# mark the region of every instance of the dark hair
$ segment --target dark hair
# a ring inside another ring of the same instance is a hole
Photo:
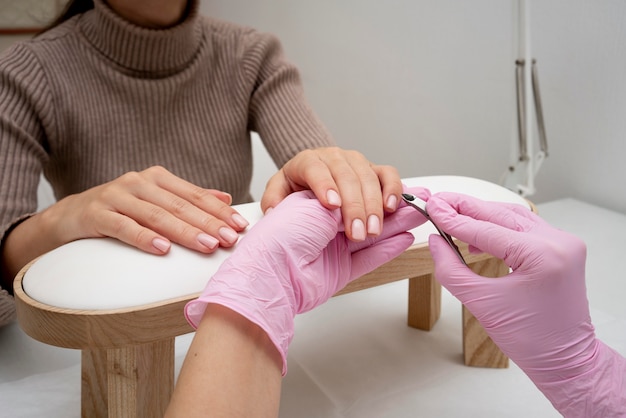
[[[93,0],[70,0],[61,14],[49,25],[39,33],[42,33],[59,25],[68,20],[74,16],[85,12],[89,10],[94,8],[94,4]]]

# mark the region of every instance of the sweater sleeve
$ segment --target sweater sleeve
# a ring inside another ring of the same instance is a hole
[[[297,153],[305,149],[335,145],[331,136],[306,101],[298,69],[285,59],[282,47],[278,39],[273,35],[250,31],[245,38],[242,65],[243,76],[253,83],[250,99],[249,112],[249,128],[258,133],[277,166],[281,167]]]
[[[43,165],[47,158],[44,125],[52,120],[52,105],[44,73],[37,60],[24,44],[16,44],[0,56],[0,246],[3,245],[7,233],[18,223],[36,211],[37,207],[37,190]],[[0,277],[0,283],[8,283],[10,278]]]

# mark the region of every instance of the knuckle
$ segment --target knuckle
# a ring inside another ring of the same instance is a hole
[[[121,237],[125,235],[130,228],[129,222],[127,218],[123,216],[119,216],[114,218],[110,224],[106,226],[107,232],[100,232],[104,235],[107,235],[115,237]]]
[[[161,224],[165,217],[165,210],[158,206],[153,206],[148,209],[146,216],[146,220],[148,224],[152,225],[156,225]]]
[[[183,199],[176,197],[172,197],[168,205],[169,211],[178,218],[182,217],[185,213],[189,211],[190,206],[188,202]]]
[[[212,216],[205,216],[201,221],[201,228],[205,231],[217,231],[220,227],[224,225],[224,223],[220,220]]]
[[[219,200],[207,189],[205,189],[197,186],[193,186],[190,192],[190,198],[192,202],[202,202],[208,200],[214,200],[212,199]]]
[[[134,235],[134,242],[140,245],[143,245],[149,243],[152,239],[153,232],[151,230],[144,228],[139,228],[139,229]]]
[[[113,186],[118,183],[126,186],[130,186],[140,184],[144,181],[142,176],[140,172],[134,171],[130,171],[121,175],[116,181],[111,184]]]
[[[156,165],[148,168],[142,171],[141,174],[151,176],[149,177],[156,176],[161,176],[170,174],[170,172],[164,167],[160,165]]]

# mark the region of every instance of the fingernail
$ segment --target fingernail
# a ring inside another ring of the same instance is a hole
[[[246,228],[249,224],[249,223],[244,217],[239,214],[235,213],[231,217],[235,224],[241,228]]]
[[[168,251],[169,250],[171,245],[169,241],[162,238],[156,238],[152,240],[152,245],[158,250],[164,253]]]
[[[390,195],[387,200],[386,205],[387,209],[391,211],[395,211],[397,208],[398,201],[396,195]]]
[[[199,242],[204,246],[210,249],[212,249],[216,248],[219,244],[219,240],[218,240],[214,237],[204,233],[202,233],[197,236],[198,243]]]
[[[371,215],[368,217],[367,228],[367,233],[371,235],[379,235],[381,231],[380,221],[377,215]]]
[[[363,221],[359,219],[355,219],[352,223],[352,236],[353,240],[360,241],[364,240],[366,237],[365,225],[364,225]]]
[[[219,229],[219,233],[220,237],[224,239],[226,241],[231,244],[236,242],[238,238],[238,234],[233,230],[229,228],[225,227],[223,227]]]
[[[339,195],[336,191],[332,190],[328,190],[327,193],[327,200],[330,205],[337,206],[341,206],[341,199]]]

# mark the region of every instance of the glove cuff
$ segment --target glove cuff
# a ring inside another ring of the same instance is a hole
[[[575,377],[567,376],[559,376],[558,370],[551,373],[552,378],[542,380],[531,378],[537,386],[559,412],[566,417],[576,417],[587,418],[615,416],[626,416],[626,359],[599,340],[595,340],[595,345],[589,368],[583,373]]]
[[[294,333],[294,317],[293,310],[286,297],[278,298],[271,301],[259,300],[247,294],[234,292],[231,288],[228,293],[224,292],[214,291],[208,285],[204,293],[197,299],[189,302],[185,307],[185,318],[195,330],[200,322],[209,303],[219,304],[236,312],[258,326],[266,333],[281,355],[282,361],[282,377],[287,374],[287,360],[288,348]]]

